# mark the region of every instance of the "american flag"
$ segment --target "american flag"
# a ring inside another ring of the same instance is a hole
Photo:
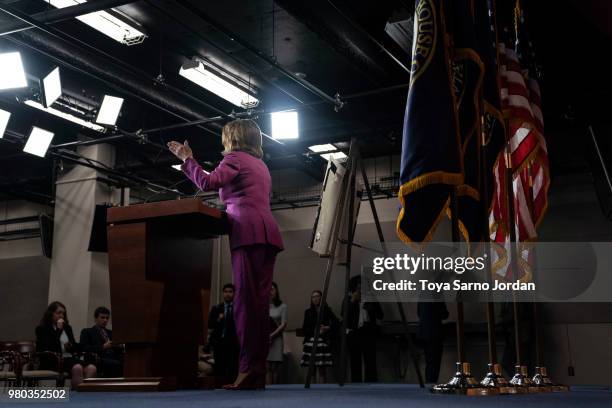
[[[539,84],[536,78],[536,71],[531,64],[534,60],[531,44],[525,37],[524,14],[519,10],[517,29],[519,33],[515,49],[499,43],[501,95],[502,105],[507,125],[509,152],[500,154],[494,170],[495,189],[490,217],[491,240],[500,245],[493,255],[493,267],[496,274],[511,280],[520,279],[526,281],[531,278],[530,263],[531,252],[527,243],[537,239],[537,228],[543,217],[547,207],[547,197],[550,179],[548,169],[548,159],[546,143],[543,133],[544,127],[541,105],[541,96]],[[510,237],[507,198],[506,174],[511,170],[512,174],[512,186],[516,234],[518,244],[519,266],[517,274],[508,274]],[[521,50],[520,56],[516,50]]]

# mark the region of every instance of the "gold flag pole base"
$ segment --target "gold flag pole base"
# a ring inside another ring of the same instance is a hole
[[[517,394],[515,387],[511,386],[506,378],[502,375],[501,370],[501,365],[497,363],[493,364],[491,362],[488,366],[488,372],[481,382],[480,381],[481,386],[489,390],[497,390],[497,394]]]
[[[547,373],[547,369],[543,366],[535,367],[536,373],[532,379],[532,382],[542,390],[541,392],[565,392],[569,391],[569,386],[555,383],[551,380]]]
[[[510,386],[514,387],[517,394],[532,393],[538,393],[542,391],[539,388],[532,380],[528,375],[527,368],[526,366],[518,365],[514,367],[516,368],[516,373],[510,381]]]
[[[457,362],[457,370],[454,376],[446,383],[437,385],[431,388],[431,393],[438,394],[453,394],[475,396],[498,395],[499,391],[496,389],[483,387],[471,374],[471,367],[470,363],[464,362]]]

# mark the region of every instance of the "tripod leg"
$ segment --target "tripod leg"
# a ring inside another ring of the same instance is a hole
[[[346,380],[346,372],[347,350],[347,332],[348,310],[349,305],[348,290],[350,275],[348,268],[347,268],[345,276],[344,296],[342,310],[343,312],[341,328],[340,345],[341,346],[340,353],[339,369],[338,382],[341,386],[345,384]]]
[[[351,173],[349,183],[349,193],[348,214],[347,221],[348,231],[346,252],[345,275],[344,297],[343,304],[343,317],[341,337],[340,370],[339,385],[343,386],[345,382],[346,370],[346,364],[347,338],[346,334],[348,318],[348,309],[349,305],[348,296],[348,290],[351,272],[352,248],[352,244],[354,239],[355,225],[356,225],[355,220],[354,208],[356,192],[356,172],[354,169]]]

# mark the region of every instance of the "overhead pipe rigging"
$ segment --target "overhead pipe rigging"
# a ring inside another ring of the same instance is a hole
[[[189,196],[179,190],[155,183],[139,176],[127,174],[124,172],[117,171],[111,168],[95,164],[88,161],[90,159],[75,152],[61,148],[57,148],[57,149],[49,151],[49,155],[59,158],[71,163],[88,167],[105,174],[116,179],[119,186],[121,182],[126,183],[132,183],[140,185],[149,186],[156,189],[183,196]],[[17,141],[23,143],[26,138],[26,136],[17,132],[7,129],[5,134]]]
[[[91,168],[107,175],[123,181],[147,186],[170,193],[182,196],[188,196],[188,195],[176,189],[167,187],[150,181],[141,177],[133,175],[129,175],[82,160],[80,159],[87,159],[71,151],[63,150],[60,152],[50,152],[52,156],[60,158],[69,162]]]
[[[227,118],[220,116],[197,120],[179,123],[140,131],[143,134],[147,134],[164,131],[200,125],[206,123],[210,123],[224,120]],[[410,85],[406,83],[377,89],[350,94],[343,96],[342,100],[344,104],[353,99],[390,92],[407,89]],[[274,109],[274,111],[279,111],[292,110],[299,111],[311,107],[315,105],[319,105],[327,102],[323,101],[316,101],[297,106],[293,106]],[[232,114],[231,116],[237,118],[248,117],[252,115],[260,115],[269,114],[273,111],[255,109],[249,112]]]

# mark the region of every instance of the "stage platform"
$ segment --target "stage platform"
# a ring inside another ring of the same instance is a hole
[[[155,408],[159,407],[188,408],[210,407],[221,408],[298,408],[305,407],[328,408],[353,408],[358,407],[381,408],[442,408],[493,407],[548,408],[603,407],[608,408],[612,406],[612,389],[603,387],[576,387],[569,393],[517,395],[482,397],[435,395],[414,385],[392,384],[351,384],[341,387],[331,384],[325,385],[314,385],[310,390],[304,389],[302,385],[277,385],[268,387],[266,391],[228,391],[224,390],[204,391],[186,391],[143,393],[112,393],[108,392],[94,393],[71,393],[70,402],[64,403],[53,403],[54,406],[64,406],[90,408],[105,408],[111,406],[115,408]],[[11,404],[1,403],[2,408],[13,406],[26,407],[47,406],[52,404],[26,403]]]

